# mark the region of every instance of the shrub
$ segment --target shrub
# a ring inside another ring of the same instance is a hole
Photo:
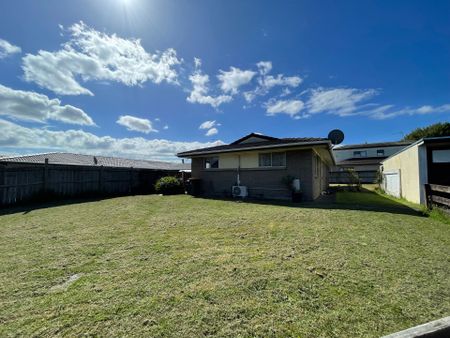
[[[361,190],[361,182],[358,173],[353,169],[348,169],[346,170],[349,176],[350,184],[350,185],[354,190],[359,191]]]
[[[164,195],[168,195],[179,194],[183,193],[184,189],[183,190],[183,185],[179,179],[173,176],[167,176],[161,178],[156,182],[155,187],[155,191]]]

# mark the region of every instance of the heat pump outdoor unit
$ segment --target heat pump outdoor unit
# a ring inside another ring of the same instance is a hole
[[[248,195],[247,187],[245,186],[233,186],[232,189],[232,193],[233,197],[247,197]]]

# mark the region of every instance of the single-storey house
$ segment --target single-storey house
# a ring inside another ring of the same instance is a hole
[[[381,168],[383,179],[383,188],[389,194],[398,197],[402,197],[412,202],[425,205],[426,201],[425,184],[435,184],[439,185],[450,186],[450,137],[437,137],[433,138],[424,138],[403,149],[382,161]]]
[[[380,167],[381,161],[394,154],[411,144],[414,141],[397,141],[393,142],[388,142],[368,143],[348,145],[339,145],[334,147],[333,151],[336,161],[336,166],[331,169],[331,183],[347,183],[345,173],[348,170],[353,170],[358,176],[362,184],[363,183],[374,183],[377,178],[377,173]]]
[[[251,133],[227,145],[199,149],[178,153],[177,156],[184,158],[191,158],[191,168],[192,178],[199,179],[202,193],[206,196],[224,197],[234,195],[245,197],[275,199],[291,199],[292,193],[288,183],[286,185],[287,178],[295,179],[296,188],[301,190],[304,200],[315,200],[328,186],[329,168],[336,164],[331,150],[332,146],[331,141],[325,138],[278,138],[255,133]]]

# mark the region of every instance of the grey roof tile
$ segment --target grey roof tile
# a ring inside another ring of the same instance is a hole
[[[71,165],[92,166],[98,166],[124,168],[154,169],[167,170],[183,170],[190,169],[190,164],[175,163],[159,161],[139,160],[129,159],[117,157],[98,156],[79,154],[58,152],[56,153],[48,153],[0,158],[0,162],[29,163],[44,164],[47,157],[49,164]]]

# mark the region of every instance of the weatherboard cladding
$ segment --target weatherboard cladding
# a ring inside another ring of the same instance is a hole
[[[0,162],[11,163],[44,164],[47,158],[49,164],[68,165],[91,166],[97,167],[102,166],[106,167],[127,168],[163,170],[181,170],[190,169],[190,165],[188,164],[173,163],[160,161],[136,160],[116,157],[96,156],[70,153],[48,153],[0,158]]]

